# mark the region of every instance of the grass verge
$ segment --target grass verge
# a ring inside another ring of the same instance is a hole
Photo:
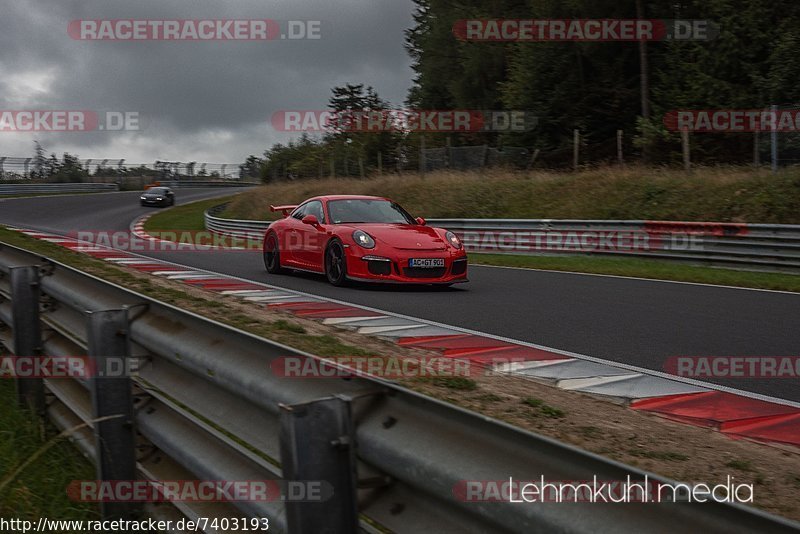
[[[749,288],[800,292],[800,276],[788,274],[751,272],[682,264],[666,261],[632,258],[614,258],[575,256],[531,256],[471,253],[469,257],[472,264],[559,271],[610,275],[651,279],[677,281]]]
[[[483,172],[434,172],[423,177],[415,175],[388,175],[364,180],[345,178],[287,181],[274,183],[253,190],[233,200],[223,216],[242,219],[274,219],[276,215],[269,212],[269,204],[292,204],[320,194],[363,194],[389,197],[401,204],[413,215],[428,218],[487,218],[672,220],[800,224],[800,169],[792,168],[773,175],[766,169],[758,171],[747,167],[713,167],[696,169],[690,174],[677,170],[631,166],[625,169],[609,167],[579,172],[512,172],[500,170],[487,170]]]
[[[229,202],[238,195],[233,195],[229,197],[216,198],[194,202],[170,208],[156,213],[147,220],[144,227],[148,233],[177,231],[205,231],[204,212],[211,208]]]
[[[35,521],[42,517],[69,520],[84,520],[99,519],[99,514],[93,504],[73,502],[67,497],[66,488],[72,480],[93,480],[95,476],[92,464],[85,458],[68,441],[64,440],[57,443],[26,467],[3,488],[0,483],[0,517]],[[46,444],[57,433],[47,425],[48,437],[43,436],[39,420],[29,411],[17,407],[14,383],[10,380],[0,380],[0,404],[3,408],[0,412],[0,482],[5,482],[7,477]]]

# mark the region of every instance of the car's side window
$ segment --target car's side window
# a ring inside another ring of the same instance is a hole
[[[324,224],[325,220],[322,204],[320,201],[313,201],[306,204],[306,209],[304,215],[314,215],[321,224]]]

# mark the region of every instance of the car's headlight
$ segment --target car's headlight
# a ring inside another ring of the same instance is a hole
[[[145,196],[141,196],[140,199],[142,200],[146,200],[146,197]]]
[[[157,197],[156,200],[159,201],[163,200],[162,197]]]
[[[370,235],[365,232],[361,230],[356,230],[352,236],[355,243],[364,248],[369,249],[373,249],[375,246],[375,241]]]
[[[457,249],[462,249],[463,245],[459,238],[452,232],[448,231],[446,234],[446,238],[450,245]]]

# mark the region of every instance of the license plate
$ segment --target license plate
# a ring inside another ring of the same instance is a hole
[[[441,268],[445,266],[444,259],[440,258],[428,258],[424,259],[409,259],[409,267],[416,268]]]

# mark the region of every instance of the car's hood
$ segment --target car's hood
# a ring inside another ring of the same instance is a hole
[[[161,197],[165,196],[165,194],[159,193],[143,193],[142,196],[148,198],[154,198]]]
[[[365,231],[380,243],[399,249],[414,250],[446,250],[446,244],[434,228],[426,226],[402,224],[369,224],[350,224],[344,225],[354,230],[359,229]]]

